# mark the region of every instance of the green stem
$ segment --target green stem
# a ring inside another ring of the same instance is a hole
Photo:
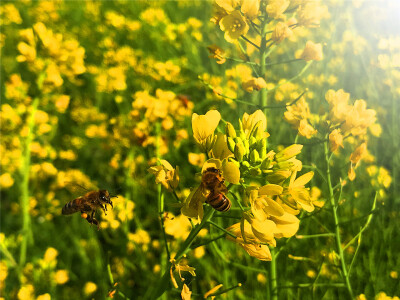
[[[266,17],[263,22],[262,20],[261,27],[261,36],[260,57],[260,74],[263,79],[265,77],[266,69],[267,48],[266,47],[266,34],[268,25]],[[260,107],[267,107],[267,95],[268,91],[265,89],[261,89],[259,95],[259,103]],[[264,109],[264,113],[268,121],[267,113],[267,109]]]
[[[333,233],[323,233],[321,234],[305,235],[297,235],[296,238],[299,239],[315,238],[326,237],[331,237],[336,235]]]
[[[19,265],[21,268],[25,265],[28,242],[28,238],[32,242],[33,236],[31,226],[31,221],[29,213],[29,178],[31,159],[31,155],[30,146],[32,142],[34,134],[33,135],[34,125],[34,116],[37,110],[37,107],[39,102],[39,98],[34,98],[32,105],[32,110],[28,122],[28,134],[25,141],[24,150],[24,164],[21,170],[22,175],[21,194],[22,220],[22,239],[20,251],[20,256]]]
[[[236,236],[232,233],[228,231],[219,225],[211,221],[209,221],[207,222],[220,230],[226,234],[236,239],[238,237]]]
[[[269,266],[270,286],[271,298],[273,300],[278,300],[278,295],[277,276],[276,259],[275,252],[275,248],[271,248],[270,250],[272,258],[272,259]]]
[[[189,251],[192,244],[194,240],[200,232],[205,226],[212,217],[215,211],[215,210],[211,208],[205,214],[201,223],[195,227],[194,227],[185,241],[180,248],[175,257],[174,256],[175,261],[179,261],[187,251]],[[169,289],[170,271],[171,266],[172,268],[172,262],[169,261],[167,265],[166,269],[163,275],[160,279],[156,284],[151,286],[151,295],[146,297],[146,299],[156,299],[162,295],[165,291]]]
[[[324,147],[326,166],[326,176],[329,192],[329,197],[333,215],[334,217],[335,227],[336,245],[339,255],[341,266],[342,272],[349,295],[351,300],[353,297],[353,293],[346,266],[343,250],[341,243],[340,230],[339,221],[339,217],[337,213],[337,205],[334,198],[334,193],[331,180],[330,159],[329,142],[324,143]]]

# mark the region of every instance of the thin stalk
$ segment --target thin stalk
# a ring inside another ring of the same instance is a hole
[[[236,239],[237,237],[232,233],[228,231],[219,225],[211,221],[209,221],[207,222],[220,230],[226,234]]]
[[[336,235],[333,233],[323,233],[321,234],[305,235],[296,235],[296,238],[299,239],[315,238],[326,237],[331,237]]]
[[[261,26],[261,45],[259,49],[260,51],[260,74],[263,79],[265,77],[266,69],[267,48],[266,47],[266,34],[268,26],[267,20],[266,18],[262,21]],[[259,103],[260,107],[266,107],[268,103],[267,102],[267,95],[268,91],[265,89],[261,89],[259,95]],[[268,121],[267,110],[267,109],[264,109],[264,113]]]
[[[272,259],[269,266],[270,285],[271,299],[274,300],[278,300],[278,291],[277,278],[276,261],[275,248],[271,248],[270,250],[272,258]]]
[[[354,298],[351,284],[349,278],[345,261],[344,256],[343,249],[341,245],[340,229],[339,222],[339,217],[337,213],[337,206],[335,202],[333,189],[331,180],[330,159],[329,142],[324,143],[324,147],[326,166],[326,176],[329,192],[329,198],[331,206],[335,224],[336,247],[339,253],[340,262],[341,264],[342,274],[344,278],[345,282],[350,298],[350,300]]]
[[[209,209],[204,216],[202,221],[200,224],[193,228],[189,235],[178,251],[174,257],[175,261],[179,261],[190,248],[194,240],[200,232],[205,226],[212,217],[215,211],[214,209]],[[172,266],[172,262],[168,262],[167,267],[163,275],[160,279],[156,284],[151,286],[149,290],[152,295],[145,295],[145,299],[156,299],[162,295],[165,291],[169,289],[170,271],[169,271]]]
[[[170,255],[167,238],[165,230],[164,221],[164,205],[165,207],[164,198],[164,194],[162,190],[162,186],[158,185],[157,187],[158,211],[160,221],[160,225],[161,229],[167,256],[167,260],[170,261],[171,258]],[[161,159],[160,150],[161,128],[161,123],[157,121],[156,126],[156,154],[158,165]]]
[[[31,155],[30,146],[32,142],[34,134],[33,135],[34,127],[34,116],[37,110],[37,107],[39,102],[39,98],[34,98],[32,105],[32,110],[28,122],[28,134],[25,141],[24,150],[24,164],[21,170],[22,177],[21,190],[21,196],[22,218],[22,239],[20,251],[19,265],[21,269],[24,266],[26,261],[27,248],[28,244],[28,238],[32,243],[33,236],[31,228],[31,221],[29,213],[29,178],[31,159]]]

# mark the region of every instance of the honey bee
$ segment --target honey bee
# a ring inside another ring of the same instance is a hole
[[[228,211],[231,207],[231,201],[224,195],[229,192],[224,184],[224,179],[219,169],[213,168],[215,167],[210,167],[205,170],[202,175],[202,180],[200,188],[204,190],[204,189],[210,191],[206,198],[206,202],[210,205],[215,209],[222,212]]]
[[[111,196],[107,190],[100,190],[98,191],[89,191],[84,195],[77,198],[67,203],[62,209],[62,214],[67,215],[75,213],[80,211],[82,217],[86,219],[89,223],[97,225],[98,230],[99,228],[99,221],[94,218],[95,213],[98,208],[101,208],[104,212],[106,214],[108,203],[113,209],[113,204],[111,200]]]

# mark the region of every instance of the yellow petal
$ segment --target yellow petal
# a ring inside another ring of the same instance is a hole
[[[238,166],[233,162],[228,161],[225,159],[223,163],[222,170],[223,175],[227,182],[229,182],[235,184],[239,184],[240,178],[240,171]]]
[[[189,300],[191,299],[191,295],[192,293],[189,288],[186,284],[184,284],[182,290],[181,294],[181,298],[184,300]]]
[[[314,176],[314,172],[312,171],[309,172],[299,177],[294,181],[293,188],[297,187],[301,187],[308,183],[312,178]]]
[[[279,238],[284,237],[290,237],[294,235],[298,230],[299,226],[299,219],[297,219],[294,215],[287,213],[286,213],[282,216],[278,217],[274,217],[270,218],[276,223],[276,229],[274,233],[275,237]]]
[[[251,219],[251,224],[252,230],[254,234],[260,241],[264,242],[269,243],[273,240],[274,240],[274,236],[273,232],[274,232],[276,228],[276,224],[273,221],[269,220],[260,221],[256,219]]]
[[[283,187],[275,184],[268,184],[261,187],[260,188],[258,192],[259,192],[259,195],[270,195],[268,196],[278,195],[282,193],[283,191]]]
[[[269,205],[264,208],[264,211],[270,215],[275,216],[281,216],[284,214],[284,210],[281,205],[280,205],[275,201],[272,199],[268,197],[265,197],[265,200],[267,203]]]

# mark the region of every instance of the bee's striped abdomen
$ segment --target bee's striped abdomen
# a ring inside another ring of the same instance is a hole
[[[65,205],[62,209],[62,214],[65,215],[73,214],[74,213],[80,211],[79,205],[78,207],[75,202],[80,198],[78,198],[71,201],[66,204]]]
[[[207,198],[207,203],[209,204],[215,209],[222,212],[228,211],[231,207],[231,202],[224,194],[220,193],[218,194],[214,193],[210,193]]]

